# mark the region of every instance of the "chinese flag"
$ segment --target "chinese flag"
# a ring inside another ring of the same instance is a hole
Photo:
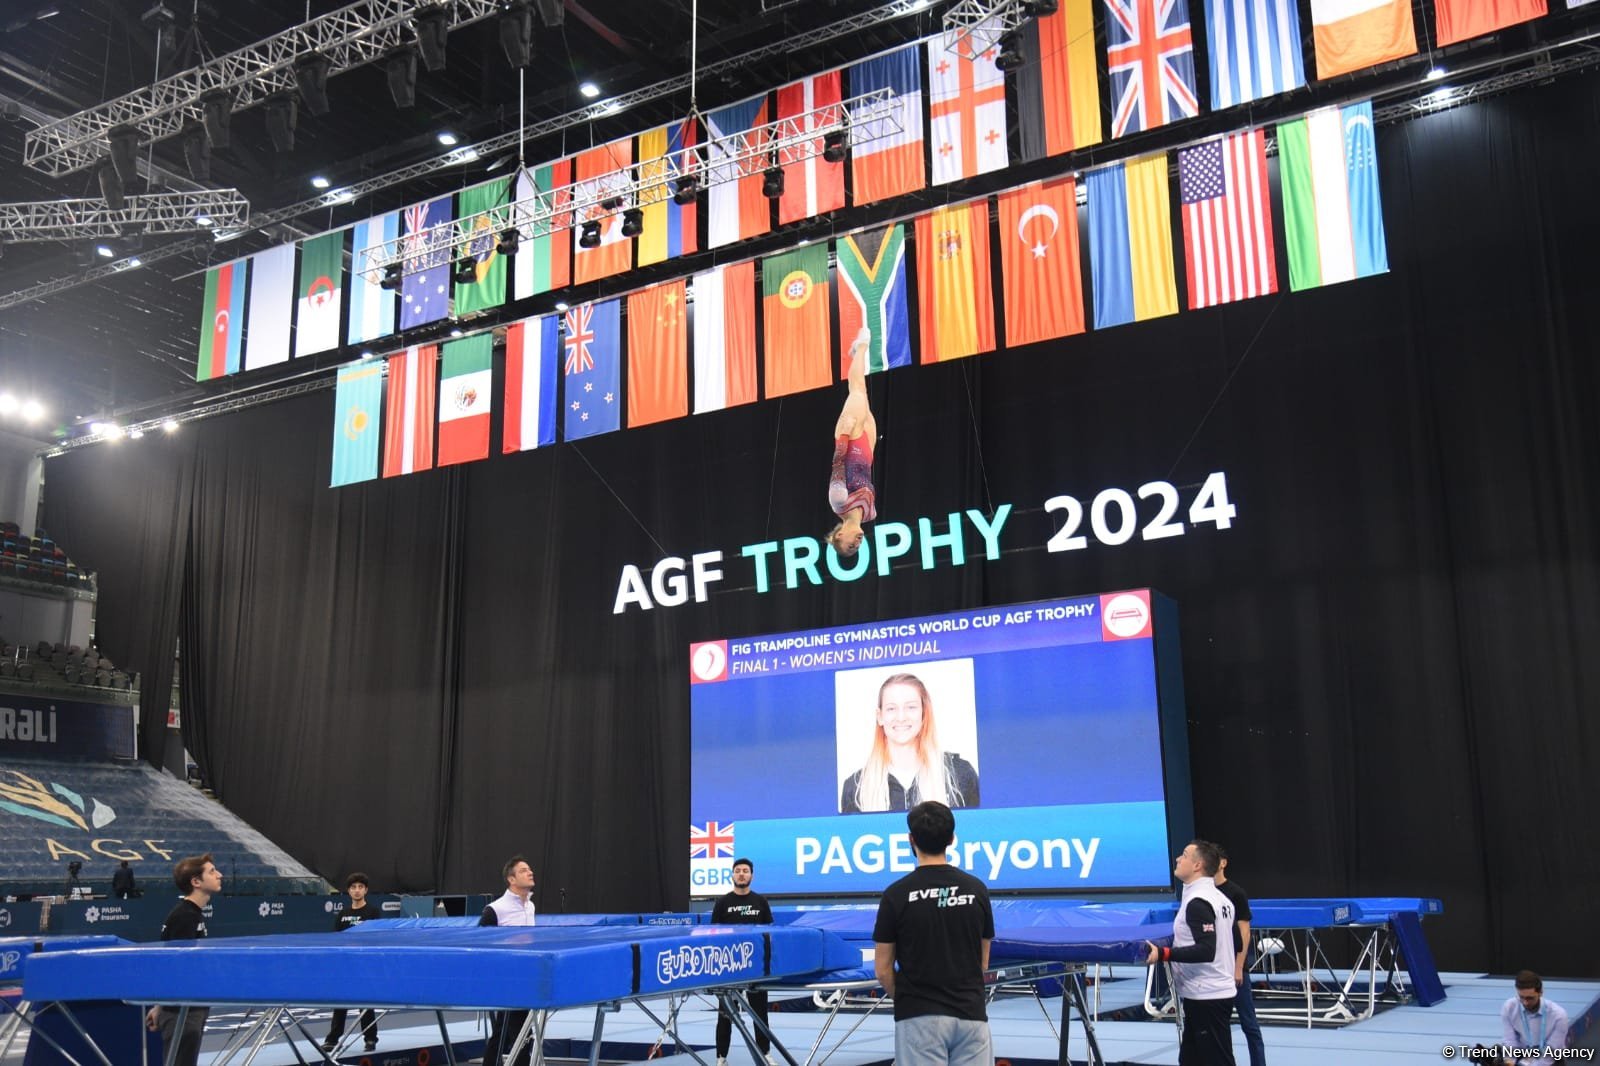
[[[1006,346],[1013,347],[1085,331],[1080,264],[1075,181],[1069,178],[1056,181],[1031,183],[998,196]]]
[[[627,300],[628,336],[628,425],[632,427],[686,416],[688,412],[687,393],[687,323],[685,309],[686,282],[681,279],[632,293]]]

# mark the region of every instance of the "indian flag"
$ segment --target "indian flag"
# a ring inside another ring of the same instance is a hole
[[[1314,111],[1303,118],[1277,127],[1291,287],[1295,291],[1387,272],[1388,265],[1377,170],[1371,103]]]
[[[443,347],[443,366],[438,395],[439,414],[438,465],[442,466],[479,460],[487,457],[489,450],[491,399],[492,334],[485,333],[445,343]]]

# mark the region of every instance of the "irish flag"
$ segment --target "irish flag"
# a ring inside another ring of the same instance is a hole
[[[1314,46],[1318,79],[1325,79],[1417,53],[1417,43],[1410,0],[1311,0]]]
[[[1295,291],[1378,274],[1388,271],[1385,236],[1378,181],[1371,101],[1342,108],[1325,108],[1277,128],[1291,287]]]
[[[443,367],[438,396],[439,410],[438,466],[443,466],[485,459],[489,451],[491,394],[492,334],[485,333],[448,342],[443,347]]]

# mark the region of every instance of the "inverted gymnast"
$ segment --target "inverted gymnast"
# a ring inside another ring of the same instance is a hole
[[[875,494],[873,482],[873,457],[878,436],[876,422],[870,408],[865,381],[865,369],[870,333],[864,326],[857,335],[845,357],[848,393],[834,430],[834,446],[828,495],[831,508],[840,520],[825,538],[840,557],[850,557],[856,554],[865,535],[862,523],[876,519]]]

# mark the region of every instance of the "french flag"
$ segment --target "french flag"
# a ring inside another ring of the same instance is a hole
[[[923,85],[919,50],[916,44],[862,61],[848,68],[850,92],[854,98],[883,88],[892,91],[896,130],[888,133],[889,122],[877,131],[869,127],[863,132],[871,138],[852,145],[854,204],[864,204],[908,193],[926,186],[924,151]]]

